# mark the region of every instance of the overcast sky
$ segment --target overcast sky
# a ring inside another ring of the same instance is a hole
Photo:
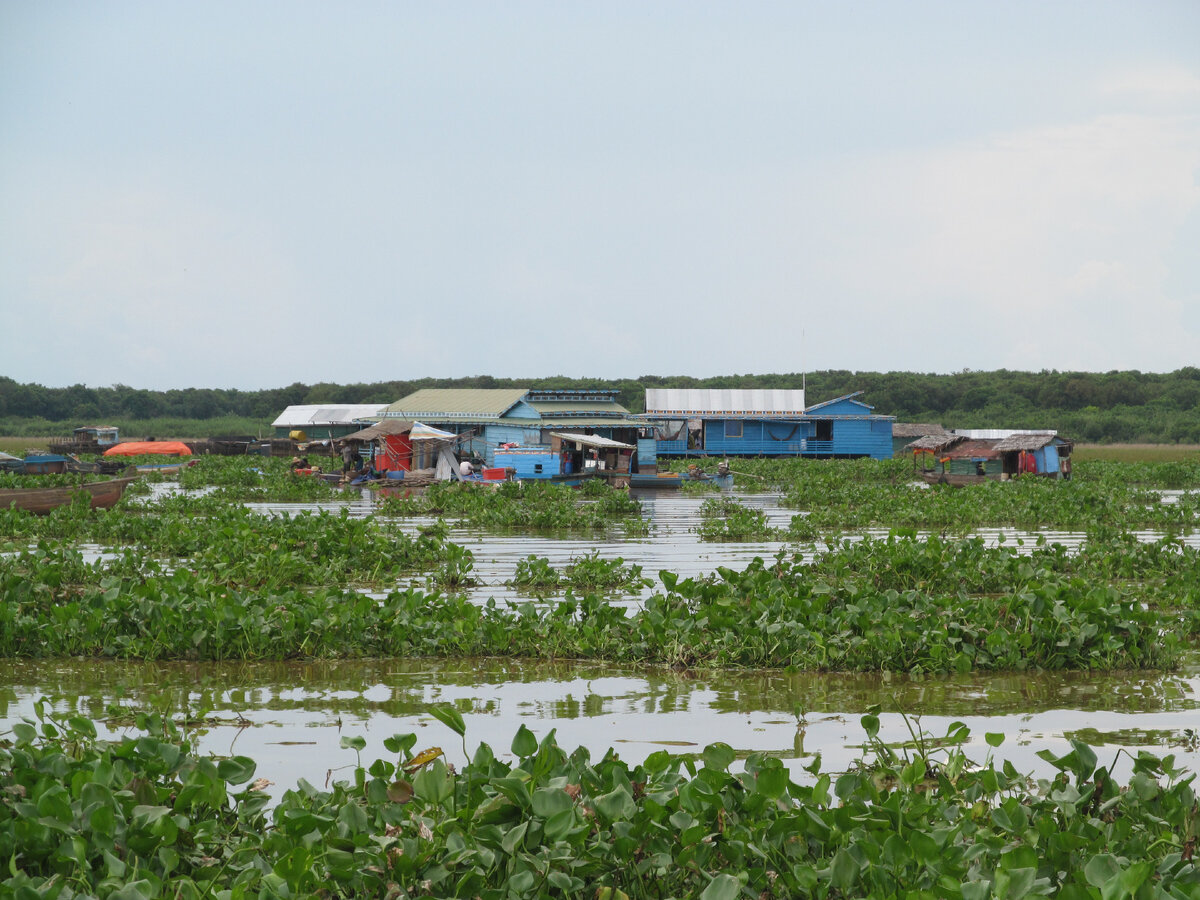
[[[1200,2],[858,2],[704,3],[98,2],[0,3],[0,375],[50,385],[243,388],[485,374],[509,377],[757,374],[832,369],[939,372],[967,369],[1168,371],[1200,363]]]

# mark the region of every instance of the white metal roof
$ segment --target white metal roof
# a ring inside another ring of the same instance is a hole
[[[647,414],[673,415],[696,415],[719,414],[744,415],[802,415],[805,409],[804,390],[746,389],[647,389],[645,409]]]
[[[289,405],[271,425],[276,428],[289,427],[302,428],[311,426],[352,424],[358,419],[379,417],[383,404],[326,404],[324,405]]]
[[[1016,435],[1057,435],[1056,430],[1044,429],[1025,430],[1017,429],[954,429],[953,433],[973,440],[1001,440]]]
[[[576,443],[581,445],[603,449],[637,449],[632,445],[594,435],[587,435],[553,432],[552,435],[566,441]]]

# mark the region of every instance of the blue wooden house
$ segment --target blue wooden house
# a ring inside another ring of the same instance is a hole
[[[554,390],[515,388],[511,389],[424,389],[402,398],[381,411],[381,416],[420,422],[465,437],[460,443],[464,453],[483,459],[488,467],[496,465],[495,454],[498,449],[525,448],[530,459],[540,454],[546,458],[529,466],[541,465],[549,473],[549,459],[560,453],[563,433],[591,435],[631,444],[648,423],[635,418],[617,402],[617,392],[608,390]]]
[[[858,399],[862,391],[805,407],[803,390],[697,390],[647,389],[645,418],[655,423],[655,437],[639,442],[638,466],[642,469],[658,465],[658,458],[790,456],[821,458],[846,458],[869,457],[883,460],[892,456],[892,416],[874,415],[872,407]]]

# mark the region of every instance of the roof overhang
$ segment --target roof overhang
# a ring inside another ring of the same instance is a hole
[[[560,438],[562,441],[576,444],[581,446],[599,449],[625,449],[632,450],[637,449],[632,445],[593,435],[585,435],[557,432],[551,432],[552,436]]]

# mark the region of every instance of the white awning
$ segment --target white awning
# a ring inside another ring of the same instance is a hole
[[[557,437],[565,441],[574,443],[584,446],[602,449],[620,449],[635,450],[635,446],[598,436],[551,432],[552,436]]]
[[[458,438],[456,434],[437,429],[418,422],[413,424],[409,433],[410,440],[448,441],[452,441]]]

